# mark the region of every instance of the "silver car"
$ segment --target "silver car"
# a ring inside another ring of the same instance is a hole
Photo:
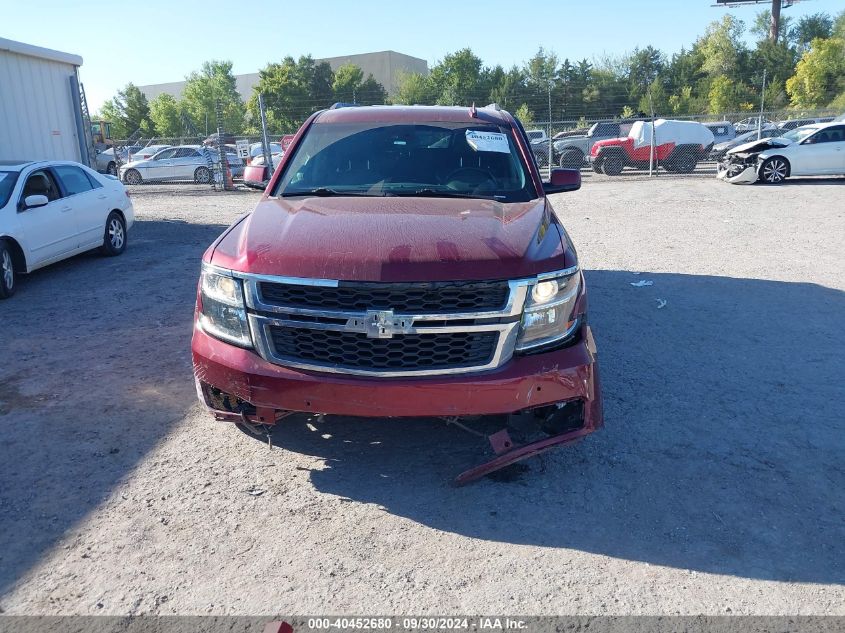
[[[162,150],[146,160],[130,162],[120,168],[120,179],[127,184],[139,184],[145,181],[191,181],[199,183],[212,183],[214,165],[219,162],[219,154],[216,149],[195,145],[183,145]],[[243,161],[235,154],[231,154],[227,151],[226,155],[233,178],[243,177],[244,166]]]

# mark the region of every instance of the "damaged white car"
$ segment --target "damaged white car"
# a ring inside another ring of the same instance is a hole
[[[759,181],[776,185],[788,177],[795,176],[845,175],[845,124],[832,122],[801,127],[776,137],[752,141],[729,150],[717,168],[717,177],[733,184],[752,184]]]

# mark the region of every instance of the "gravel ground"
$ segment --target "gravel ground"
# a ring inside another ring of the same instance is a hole
[[[845,247],[845,179],[795,181],[779,187],[732,187],[704,177],[631,182],[594,179],[579,192],[556,197],[555,203],[578,247],[590,288],[591,318],[600,352],[607,427],[584,442],[529,462],[530,470],[506,482],[487,480],[456,490],[448,480],[483,455],[478,439],[428,420],[398,421],[295,418],[274,433],[274,450],[226,424],[213,422],[195,403],[189,353],[193,302],[200,255],[222,228],[257,201],[256,193],[215,194],[190,188],[135,193],[137,218],[126,254],[115,259],[84,255],[23,278],[17,296],[0,304],[0,423],[0,611],[10,614],[498,613],[503,614],[845,614],[845,497],[843,400],[845,285],[841,260]]]

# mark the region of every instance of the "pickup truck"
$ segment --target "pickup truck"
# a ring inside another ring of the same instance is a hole
[[[198,397],[217,419],[230,421],[261,437],[280,423],[296,423],[298,414],[396,418],[428,416],[460,427],[506,425],[488,436],[492,460],[459,475],[459,485],[550,448],[575,442],[603,424],[595,345],[587,317],[587,297],[584,277],[573,245],[548,195],[580,188],[580,171],[555,169],[545,183],[531,157],[530,143],[518,119],[497,107],[354,106],[333,108],[313,114],[297,133],[255,209],[231,225],[203,254],[191,346]]]
[[[555,136],[552,140],[552,159],[555,164],[563,168],[581,169],[594,144],[601,140],[617,138],[625,134],[632,124],[609,121],[602,121],[594,124],[585,132],[578,134],[571,134],[565,133]],[[548,143],[539,144],[535,142],[533,149],[539,165],[544,168],[548,163]]]

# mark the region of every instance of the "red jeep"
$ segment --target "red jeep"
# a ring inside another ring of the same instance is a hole
[[[590,160],[593,165],[594,171],[611,176],[619,175],[626,166],[639,169],[648,169],[650,160],[653,156],[654,166],[663,166],[667,171],[679,173],[692,173],[700,160],[706,159],[712,148],[714,140],[713,133],[705,126],[697,122],[659,119],[655,122],[635,121],[626,137],[598,141],[592,147]],[[654,146],[652,149],[652,130],[654,137]]]
[[[576,252],[546,194],[579,189],[580,172],[553,169],[550,182],[542,183],[521,123],[494,105],[486,108],[372,106],[335,108],[313,114],[298,132],[257,207],[226,230],[204,254],[197,299],[192,349],[198,396],[218,420],[230,420],[255,433],[266,433],[283,418],[298,412],[373,417],[432,416],[467,427],[466,416],[506,417],[507,427],[489,436],[495,459],[459,476],[460,484],[551,447],[575,441],[603,424],[595,345],[587,319],[587,294]]]

